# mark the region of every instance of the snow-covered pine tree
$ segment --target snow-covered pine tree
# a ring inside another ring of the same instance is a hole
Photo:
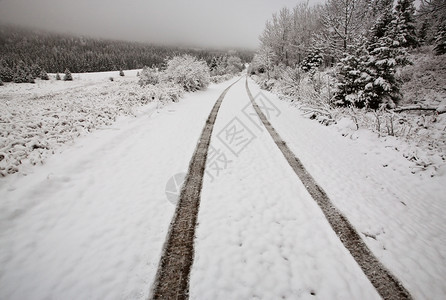
[[[29,69],[30,68],[27,68],[23,61],[19,61],[19,62],[15,67],[14,73],[13,76],[13,82],[18,83],[25,83],[30,81],[28,77],[28,74],[30,74]]]
[[[72,75],[68,68],[65,70],[65,74],[63,80],[66,81],[71,81],[73,80]]]
[[[366,107],[365,99],[362,97],[362,93],[369,75],[365,71],[365,60],[368,55],[365,45],[365,41],[358,41],[358,44],[348,47],[349,52],[345,52],[343,57],[337,65],[338,70],[337,83],[334,98],[334,104],[341,106],[354,106],[360,108]]]
[[[307,55],[303,60],[301,63],[301,67],[304,72],[309,72],[311,78],[314,74],[322,64],[323,64],[324,60],[322,53],[323,53],[323,49],[322,49],[315,44],[313,44],[310,48]]]
[[[58,72],[56,75],[56,80],[61,80],[60,74]]]
[[[370,31],[369,38],[370,43],[378,42],[376,41],[383,37],[388,31],[391,25],[394,20],[393,7],[393,0],[378,0],[376,3],[377,10],[376,13],[376,19]]]
[[[401,98],[399,87],[400,85],[396,75],[396,71],[398,52],[398,48],[393,48],[394,40],[386,35],[371,44],[368,48],[369,54],[367,58],[364,62],[364,70],[367,76],[364,76],[365,80],[364,90],[361,96],[366,106],[372,109],[377,109],[384,105],[388,107],[395,107],[398,102]]]
[[[216,62],[216,66],[214,69],[212,73],[212,75],[223,75],[227,73],[228,63],[228,58],[226,55],[224,56],[217,57]]]
[[[395,30],[397,30],[399,35],[403,38],[400,45],[401,47],[410,48],[414,48],[420,46],[416,35],[415,12],[414,0],[398,0],[395,9]]]
[[[211,72],[215,70],[217,68],[218,62],[217,57],[215,56],[213,56],[209,65],[210,70]]]
[[[30,73],[29,73],[26,78],[28,80],[25,82],[29,83],[33,83],[34,85],[35,81],[34,76]]]
[[[441,55],[446,53],[446,25],[444,25],[439,28],[439,29],[436,36],[434,51],[436,55]]]
[[[428,41],[429,23],[428,19],[426,18],[425,18],[419,21],[419,27],[417,35],[418,36],[418,40],[420,45],[426,45]]]
[[[6,65],[6,63],[2,64],[0,64],[0,78],[5,82],[9,82],[13,81],[13,72],[10,67]]]
[[[383,43],[391,49],[397,65],[404,66],[412,63],[408,59],[407,47],[411,47],[408,43],[407,34],[407,30],[404,30],[404,27],[398,18],[399,17],[395,14],[390,24],[388,24],[385,30],[384,36],[377,40],[371,42],[370,45],[372,47],[377,44],[383,44]],[[419,42],[416,40],[417,46]]]
[[[30,70],[30,74],[34,77],[32,78],[36,78],[39,77],[42,69],[41,68],[38,64],[35,63],[31,65]]]
[[[410,63],[405,47],[409,45],[406,38],[407,31],[401,29],[402,19],[397,13],[393,14],[389,13],[392,5],[391,1],[384,0],[383,5],[389,7],[377,19],[371,30],[369,39],[366,45],[368,54],[362,58],[365,75],[360,76],[364,79],[364,89],[360,96],[366,107],[376,109],[382,106],[394,107],[401,98],[400,89],[400,83],[396,74],[396,67],[399,65],[405,65]],[[401,4],[404,0],[398,1]],[[401,13],[404,10],[400,8]]]
[[[49,80],[49,77],[47,73],[44,69],[42,69],[39,76],[41,80]]]

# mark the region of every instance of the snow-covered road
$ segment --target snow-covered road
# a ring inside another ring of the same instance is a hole
[[[333,231],[319,208],[299,180],[266,130],[258,127],[251,121],[257,121],[251,114],[245,113],[250,107],[250,102],[243,81],[239,81],[227,94],[216,121],[211,146],[224,154],[229,162],[226,168],[218,174],[208,165],[211,176],[206,176],[203,185],[196,237],[195,256],[190,285],[191,299],[310,299],[314,296],[320,299],[380,299],[379,295]],[[242,141],[253,136],[251,143]]]
[[[36,167],[26,177],[15,174],[0,182],[0,299],[146,299],[149,295],[174,209],[165,192],[166,184],[174,175],[186,172],[204,124],[217,98],[231,82],[225,82],[202,92],[188,94],[178,103],[171,103],[159,111],[150,103],[136,118],[122,117],[112,126],[81,138],[72,146],[48,159],[45,165]],[[190,281],[190,298],[198,299],[379,299],[377,292],[331,228],[322,212],[293,171],[267,131],[255,116],[242,80],[229,89],[218,114],[209,149],[196,231],[195,254]],[[446,293],[443,281],[446,276],[446,190],[441,176],[427,179],[407,172],[407,164],[399,153],[376,143],[355,141],[343,137],[335,129],[301,117],[296,110],[270,93],[262,92],[269,104],[269,119],[277,131],[338,208],[351,222],[375,255],[404,285],[416,299],[441,299]],[[253,97],[261,90],[250,80]]]

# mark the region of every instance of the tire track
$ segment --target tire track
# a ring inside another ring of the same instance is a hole
[[[200,137],[197,146],[190,162],[188,171],[181,191],[176,209],[172,220],[169,229],[152,289],[151,294],[151,299],[188,299],[189,295],[189,277],[194,255],[194,240],[197,216],[199,208],[202,185],[207,155],[214,124],[221,104],[226,94],[232,86],[238,82],[241,78],[239,79],[226,88],[218,98],[207,120]]]
[[[247,78],[246,79],[245,87],[251,102],[256,112],[278,147],[281,151],[291,167],[302,182],[311,196],[317,203],[323,212],[332,228],[335,232],[343,244],[351,254],[382,298],[385,299],[412,299],[410,294],[393,274],[392,275],[373,254],[369,249],[351,224],[337,208],[333,204],[325,192],[307,171],[301,162],[288,147],[277,132],[273,127],[256,103],[249,89]]]

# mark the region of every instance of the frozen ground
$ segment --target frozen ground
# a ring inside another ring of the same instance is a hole
[[[120,112],[119,108],[127,106],[115,103],[122,91],[128,94],[121,99],[141,99],[142,94],[134,94],[130,76],[109,81],[108,75],[93,75],[91,79],[76,80],[71,83],[54,82],[55,91],[43,86],[40,92],[37,84],[29,91],[29,85],[4,86],[1,91],[9,105],[2,106],[1,118],[11,110],[16,95],[28,95],[18,102],[49,100],[51,109],[59,107],[61,98],[69,108],[59,118],[80,117],[82,107],[92,107],[94,112],[110,109],[115,117],[98,122],[88,136],[83,128],[69,143],[48,142],[57,151],[36,166],[22,164],[18,172],[0,179],[0,299],[146,299],[152,283],[174,207],[165,193],[166,184],[173,175],[185,172],[207,117],[215,101],[229,82],[213,85],[206,91],[186,95],[179,103],[172,103],[160,108],[155,103],[140,103]],[[274,299],[282,297],[307,299],[374,299],[379,297],[365,276],[331,229],[316,204],[310,197],[265,130],[251,119],[249,101],[241,80],[227,94],[217,119],[209,152],[197,230],[196,255],[191,276],[191,299],[247,298]],[[445,174],[439,171],[435,177],[412,173],[412,164],[390,145],[393,141],[383,142],[364,130],[349,138],[342,137],[343,124],[327,127],[301,116],[298,110],[269,93],[263,92],[272,103],[271,123],[336,205],[352,223],[376,256],[397,276],[416,299],[441,299],[446,293],[446,232]],[[13,134],[28,131],[27,124],[35,122],[42,113],[34,114],[28,105],[30,113],[23,114],[9,131]],[[255,96],[260,89],[250,80],[251,93]],[[243,138],[239,139],[233,133],[245,129]],[[71,104],[64,95],[78,99]],[[16,117],[21,111],[20,105],[15,111]],[[67,136],[56,131],[55,137]],[[68,89],[67,84],[77,85]]]

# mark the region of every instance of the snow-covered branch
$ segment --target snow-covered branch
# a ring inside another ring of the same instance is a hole
[[[417,110],[424,111],[434,111],[440,114],[446,113],[446,105],[442,105],[438,107],[424,107],[420,105],[416,106],[410,106],[397,108],[392,111],[396,112],[411,111]]]

